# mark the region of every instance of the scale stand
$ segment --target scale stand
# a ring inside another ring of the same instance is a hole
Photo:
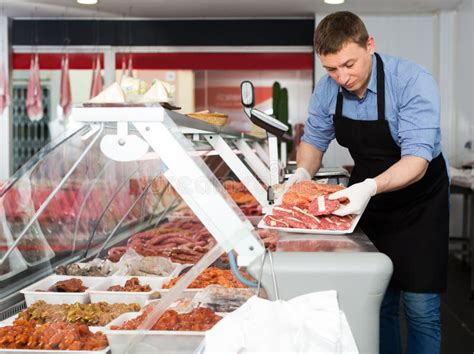
[[[241,102],[244,107],[244,111],[252,122],[253,123],[267,132],[268,145],[269,149],[269,157],[270,179],[269,184],[268,182],[267,198],[271,204],[274,200],[273,186],[280,183],[280,169],[278,155],[278,139],[286,140],[290,137],[284,135],[290,129],[287,125],[279,121],[273,117],[259,110],[254,108],[255,102],[254,85],[249,81],[243,81],[241,84]],[[246,147],[242,144],[240,144],[239,149],[244,148],[246,151]],[[244,155],[246,154],[241,150]]]

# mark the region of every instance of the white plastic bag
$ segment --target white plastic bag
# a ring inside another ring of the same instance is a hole
[[[288,301],[270,301],[255,297],[250,298],[242,307],[225,317],[212,329],[206,333],[204,353],[289,353],[359,353],[347,321],[338,305],[336,291],[326,291],[303,295]]]

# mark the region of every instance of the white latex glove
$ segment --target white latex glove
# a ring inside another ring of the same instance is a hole
[[[339,191],[332,194],[328,197],[330,200],[334,200],[345,197],[349,199],[349,203],[346,205],[342,205],[332,213],[339,216],[343,216],[351,214],[361,214],[371,197],[375,195],[377,191],[377,185],[374,179],[368,178],[363,181],[364,182],[357,183],[345,189]]]
[[[304,168],[300,167],[295,170],[295,172],[288,179],[283,185],[282,187],[278,188],[274,188],[274,189],[276,204],[281,204],[281,200],[283,196],[288,190],[290,187],[296,183],[306,180],[310,180],[311,176],[309,172]]]
[[[295,170],[295,171],[293,175],[292,174],[284,185],[285,187],[285,191],[287,191],[290,187],[296,183],[306,180],[310,180],[311,176],[309,172],[304,168],[300,167]]]

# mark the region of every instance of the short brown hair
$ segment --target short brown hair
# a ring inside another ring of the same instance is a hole
[[[314,47],[317,54],[322,55],[333,54],[339,52],[346,43],[353,42],[362,47],[366,46],[369,36],[366,28],[363,22],[358,16],[351,12],[345,11],[339,11],[331,14],[325,17],[318,25],[314,34]]]

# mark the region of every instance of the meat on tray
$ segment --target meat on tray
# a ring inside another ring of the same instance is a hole
[[[123,313],[130,312],[136,312],[140,311],[140,306],[136,303],[129,304],[121,303],[110,304],[105,302],[101,302],[89,304],[73,303],[75,304],[49,304],[42,300],[39,300],[18,314],[17,319],[30,320],[35,320],[37,324],[62,321],[62,322],[84,324],[90,326],[104,326]]]
[[[152,326],[151,330],[161,330],[184,331],[205,331],[210,329],[223,318],[216,314],[209,308],[200,307],[194,309],[190,312],[180,314],[173,310],[166,310],[156,323]],[[111,330],[135,330],[141,325],[152,310],[152,307],[147,307],[142,314],[134,319],[125,322],[119,326],[111,326]]]
[[[88,326],[83,324],[70,324],[62,322],[52,322],[39,325],[33,320],[18,319],[10,326],[0,327],[0,348],[9,349],[26,349],[30,350],[35,349],[60,350],[78,350],[91,351],[104,349],[108,344],[106,336],[101,332],[93,333],[89,330]]]
[[[272,227],[323,230],[337,230],[341,231],[349,229],[352,225],[353,215],[341,216],[337,216],[332,214],[342,204],[346,203],[348,199],[331,200],[327,199],[329,195],[344,188],[343,186],[322,184],[314,181],[304,181],[295,184],[285,193],[282,199],[282,205],[276,206],[272,209],[272,214],[265,216],[263,220],[265,224]]]
[[[109,291],[132,292],[148,292],[152,290],[150,286],[147,284],[141,285],[139,279],[135,277],[131,278],[131,279],[127,280],[124,286],[116,285],[111,286],[106,290]]]
[[[341,203],[337,200],[329,200],[327,195],[323,195],[316,198],[311,202],[310,203],[308,207],[308,211],[313,215],[317,216],[324,215],[328,215],[333,213],[334,211],[338,209]]]
[[[82,280],[76,278],[72,278],[67,280],[61,281],[59,281],[54,284],[46,290],[41,290],[43,289],[34,290],[37,292],[69,292],[67,293],[85,292],[88,288],[84,286]]]
[[[244,285],[233,275],[231,270],[225,270],[214,267],[211,267],[204,270],[187,288],[204,288],[210,285],[220,285],[229,288],[246,288],[246,286]],[[167,289],[172,287],[176,284],[180,277],[172,279],[168,282],[163,285],[163,289]],[[244,272],[241,274],[250,280],[252,280],[250,276]]]

